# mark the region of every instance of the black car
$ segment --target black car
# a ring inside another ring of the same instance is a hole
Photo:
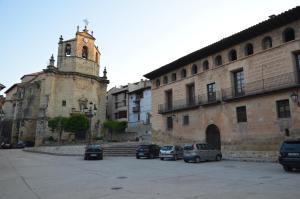
[[[9,149],[13,148],[13,145],[10,143],[6,142],[2,142],[0,146],[1,149]]]
[[[95,159],[102,160],[103,158],[103,150],[101,146],[96,144],[90,144],[86,146],[84,157],[84,160]]]
[[[17,141],[19,142],[15,145],[15,148],[20,149],[25,147],[25,145],[26,147],[25,142],[21,141]]]
[[[285,171],[291,171],[294,169],[300,169],[300,140],[287,140],[282,143],[280,150],[279,162],[283,167]]]
[[[158,157],[159,157],[160,147],[158,145],[152,144],[149,144],[145,145],[141,145],[137,147],[136,152],[136,158],[139,159],[141,157],[146,157],[152,159]]]

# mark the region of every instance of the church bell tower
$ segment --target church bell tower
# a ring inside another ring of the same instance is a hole
[[[64,40],[62,36],[60,36],[59,41],[57,64],[58,70],[68,72],[75,72],[95,76],[99,76],[100,64],[100,52],[98,48],[95,44],[95,39],[93,35],[93,31],[90,33],[87,28],[87,26],[81,31],[79,31],[79,26],[77,26],[77,30],[75,38],[68,40]]]

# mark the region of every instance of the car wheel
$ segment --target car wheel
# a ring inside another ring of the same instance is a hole
[[[189,161],[184,159],[184,162],[188,163]]]
[[[164,160],[164,158],[160,158],[160,160]]]
[[[287,172],[293,171],[292,170],[292,168],[288,166],[283,166],[284,170]]]
[[[136,159],[140,159],[140,158],[137,154]]]
[[[218,154],[215,159],[217,161],[221,161],[222,157],[220,154]]]
[[[149,157],[150,159],[154,159],[154,155],[152,154],[150,154]]]
[[[201,161],[200,157],[197,156],[195,159],[195,162],[198,163]]]

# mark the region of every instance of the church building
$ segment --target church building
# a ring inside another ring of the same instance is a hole
[[[49,137],[54,135],[48,127],[48,119],[60,116],[67,117],[74,113],[83,113],[88,108],[92,109],[93,115],[91,118],[91,126],[92,138],[100,134],[102,123],[104,122],[106,113],[106,92],[109,81],[106,76],[106,69],[104,69],[103,76],[99,76],[100,66],[100,57],[101,53],[95,43],[95,39],[93,32],[89,32],[86,26],[81,32],[78,26],[75,38],[68,40],[64,40],[62,36],[59,39],[57,61],[57,66],[55,66],[55,61],[52,54],[49,64],[46,68],[39,72],[24,75],[21,79],[21,83],[17,83],[10,87],[6,92],[6,101],[3,108],[5,114],[6,132],[2,132],[2,136],[14,143],[20,140],[27,141],[35,141],[36,146],[44,143]],[[62,138],[65,140],[86,139],[84,131],[82,135],[65,133]]]

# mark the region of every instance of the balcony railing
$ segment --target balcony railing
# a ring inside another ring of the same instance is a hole
[[[135,106],[137,107],[132,107],[132,111],[135,112],[140,112],[140,106]]]
[[[175,111],[187,109],[194,108],[199,106],[199,103],[198,98],[194,97],[189,100],[187,99],[177,100],[172,102],[174,103],[170,104],[159,104],[158,107],[158,113],[161,114],[170,112]]]
[[[199,104],[202,105],[207,105],[217,103],[221,101],[221,98],[220,91],[216,91],[214,92],[210,92],[205,94],[199,95]]]
[[[241,97],[259,94],[263,93],[282,89],[298,85],[300,85],[298,81],[296,73],[291,72],[293,73],[287,73],[272,77],[255,81],[253,82],[245,83],[243,90],[240,92],[236,92],[236,90],[234,87],[223,89],[222,90],[222,100],[224,101]]]

